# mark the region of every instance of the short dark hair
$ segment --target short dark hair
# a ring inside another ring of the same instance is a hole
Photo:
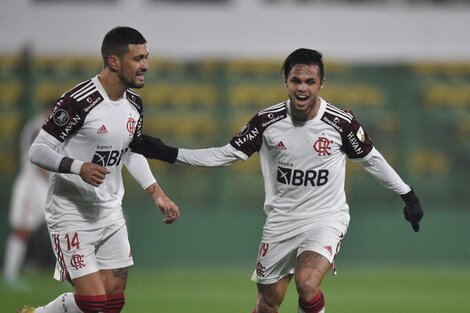
[[[317,65],[319,67],[320,75],[322,82],[324,78],[324,65],[322,57],[322,53],[316,50],[309,49],[303,48],[299,48],[291,53],[285,60],[282,66],[281,72],[282,72],[284,76],[284,80],[286,80],[290,72],[295,65],[302,64],[308,65],[313,64]]]
[[[132,28],[123,26],[119,26],[110,30],[105,36],[102,43],[101,50],[104,65],[106,68],[108,64],[107,61],[108,57],[112,54],[116,54],[118,57],[122,57],[128,50],[128,44],[144,44],[148,42],[146,40],[140,32]]]

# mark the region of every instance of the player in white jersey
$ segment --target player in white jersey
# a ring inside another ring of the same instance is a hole
[[[32,162],[52,172],[46,208],[46,219],[57,261],[55,276],[57,280],[70,280],[76,292],[63,294],[45,306],[35,308],[25,305],[18,312],[52,313],[95,313],[99,312],[116,313],[121,311],[125,303],[124,292],[127,281],[128,268],[133,262],[122,206],[124,191],[121,171],[124,165],[141,187],[150,193],[156,204],[165,216],[164,223],[172,223],[179,218],[179,209],[163,192],[157,184],[146,159],[141,155],[131,152],[128,146],[133,139],[142,135],[142,103],[140,97],[128,88],[142,88],[144,84],[144,75],[148,69],[148,50],[146,40],[137,30],[127,27],[116,27],[107,33],[103,40],[101,49],[104,67],[100,74],[78,85],[67,92],[60,98],[32,146],[29,154]]]
[[[6,242],[5,249],[3,270],[4,278],[8,286],[15,288],[21,288],[26,287],[19,278],[19,273],[25,260],[29,240],[32,233],[38,230],[41,226],[45,224],[44,211],[48,187],[49,172],[33,164],[29,161],[28,154],[31,144],[38,134],[45,119],[50,112],[50,106],[44,106],[43,111],[39,114],[28,120],[23,127],[20,135],[19,146],[20,153],[19,164],[20,170],[14,182],[10,207],[10,223],[12,230]]]
[[[352,160],[361,163],[365,170],[387,187],[402,197],[406,205],[404,210],[405,216],[415,231],[419,231],[419,222],[423,215],[420,203],[413,190],[399,177],[373,145],[369,137],[351,112],[344,111],[326,102],[318,95],[324,84],[324,68],[321,52],[309,49],[299,49],[288,55],[282,67],[289,100],[274,105],[256,114],[228,144],[222,147],[192,150],[174,148],[166,145],[159,139],[144,135],[130,145],[132,149],[150,158],[155,158],[169,162],[199,166],[220,166],[247,159],[255,152],[259,152],[265,190],[264,210],[267,216],[263,231],[256,268],[251,279],[257,282],[258,294],[254,313],[276,313],[284,298],[290,279],[294,277],[299,297],[298,313],[324,313],[325,299],[320,287],[321,281],[328,270],[334,266],[334,260],[348,227],[350,217],[344,189],[346,156]]]

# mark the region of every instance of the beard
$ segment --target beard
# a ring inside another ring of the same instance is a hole
[[[127,78],[121,73],[119,73],[118,76],[119,79],[124,86],[126,86],[126,88],[132,88],[139,89],[144,87],[144,82],[140,83],[138,83],[134,80],[131,80]]]
[[[294,108],[291,108],[291,111],[293,119],[297,122],[301,122],[302,123],[308,121],[309,111],[302,110],[298,110]]]
[[[303,108],[297,108],[295,104],[296,104],[296,98],[292,99],[291,97],[291,101],[290,105],[292,117],[294,121],[302,123],[307,121],[309,118],[310,113],[312,110],[312,106],[314,105],[309,105]]]
[[[295,122],[304,123],[310,119],[315,117],[319,108],[320,102],[318,97],[313,98],[309,99],[307,103],[299,104],[299,103],[295,96],[289,96],[291,113],[292,117]]]

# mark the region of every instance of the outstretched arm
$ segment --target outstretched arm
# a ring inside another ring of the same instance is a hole
[[[387,162],[380,152],[374,148],[370,153],[371,155],[366,158],[366,160],[361,163],[363,167],[367,172],[381,183],[381,184],[399,194],[405,203],[404,214],[406,220],[410,222],[412,227],[415,232],[419,231],[419,223],[423,215],[423,211],[420,202],[413,189],[405,183],[395,171]]]
[[[129,145],[133,152],[141,154],[147,158],[156,159],[171,163],[176,163],[196,166],[211,167],[224,166],[229,165],[241,159],[246,160],[248,156],[237,150],[229,144],[221,147],[216,147],[204,149],[186,149],[171,147],[162,142],[161,139],[152,137],[146,135],[142,135],[141,139],[135,140]]]
[[[172,147],[167,145],[159,138],[149,136],[145,135],[140,136],[142,137],[135,138],[129,145],[132,151],[132,152],[140,154],[147,158],[160,160],[171,163],[175,163],[178,153],[178,148]]]
[[[176,163],[197,166],[210,167],[225,166],[229,165],[243,158],[242,157],[239,151],[234,148],[230,144],[220,147],[216,147],[204,149],[179,149]]]

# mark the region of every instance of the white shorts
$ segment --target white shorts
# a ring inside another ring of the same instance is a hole
[[[260,243],[260,246],[257,260],[257,264],[252,276],[252,281],[262,284],[271,284],[278,281],[288,274],[294,274],[298,256],[305,251],[313,251],[322,255],[333,265],[336,254],[339,252],[341,242],[343,238],[345,230],[340,230],[332,226],[323,225],[314,228],[307,232],[305,232],[287,240],[279,242]]]
[[[55,280],[64,281],[69,277],[73,279],[102,270],[125,268],[133,265],[133,260],[130,247],[126,225],[118,224],[94,230],[58,233],[54,231],[50,233],[52,244],[57,261],[54,276]]]
[[[32,232],[38,229],[43,224],[45,224],[45,206],[48,190],[48,182],[46,179],[34,174],[29,174],[21,173],[16,179],[14,183],[10,208],[10,223],[12,228],[16,229],[20,228],[28,230]]]

